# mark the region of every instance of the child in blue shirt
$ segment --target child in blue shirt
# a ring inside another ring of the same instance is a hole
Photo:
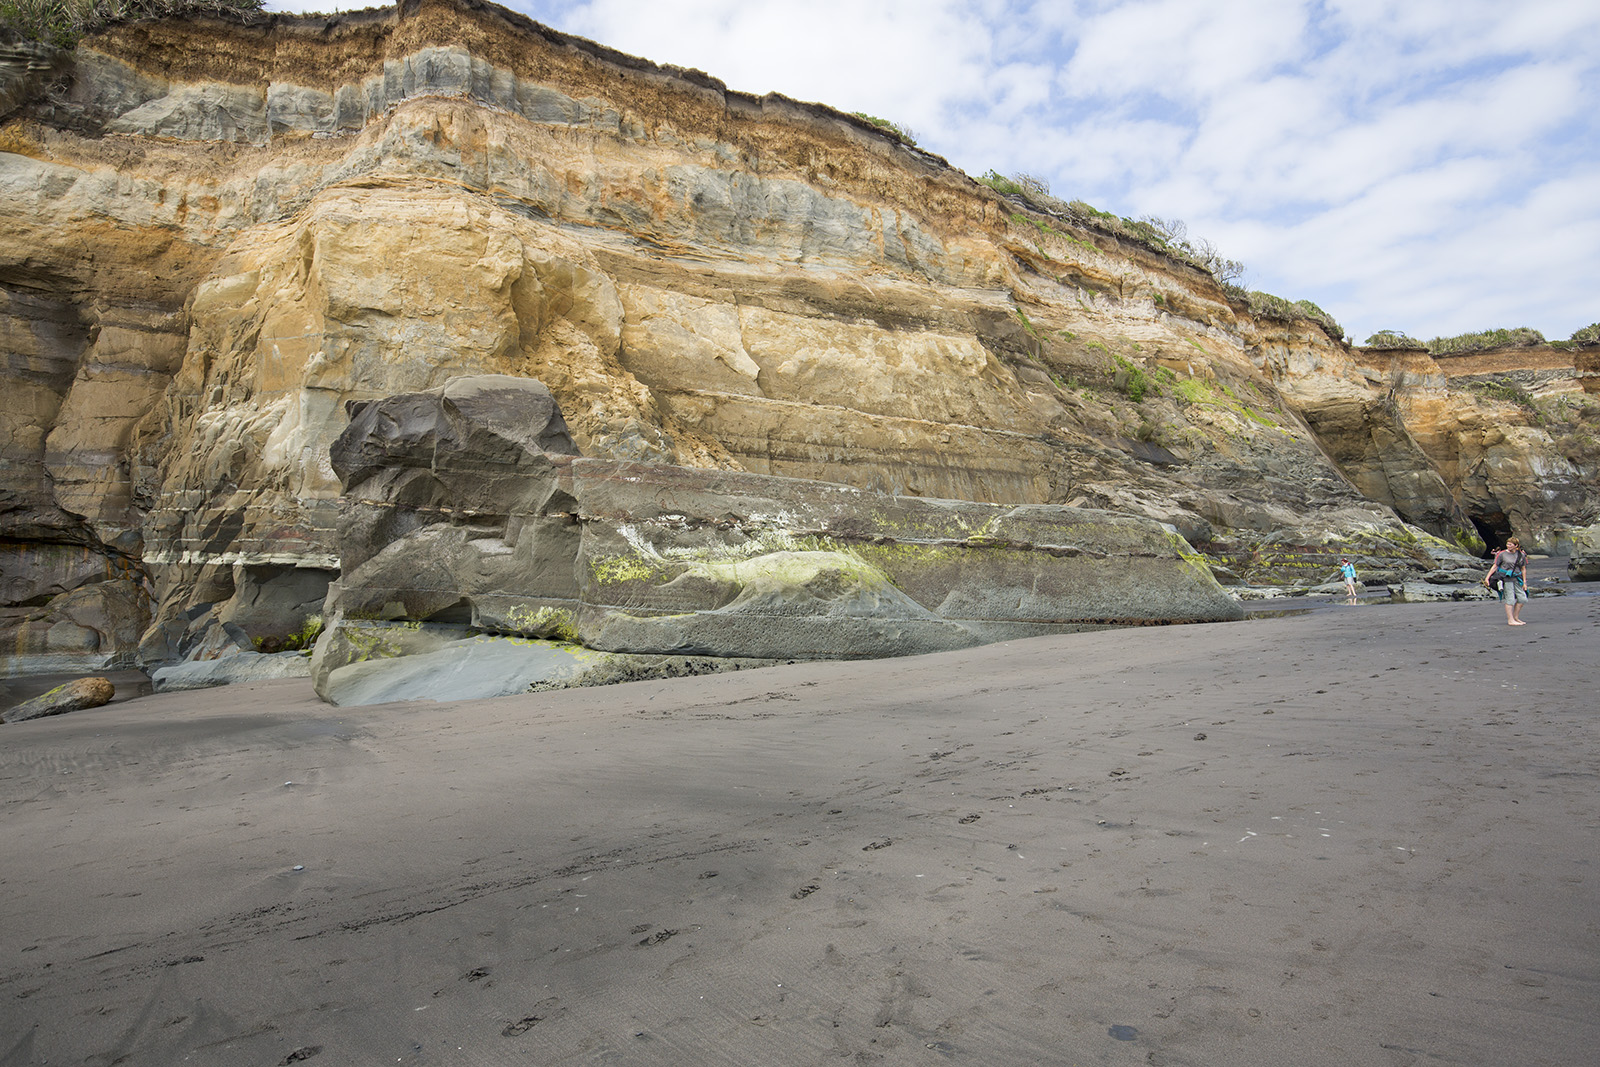
[[[1357,595],[1356,581],[1357,581],[1355,568],[1348,558],[1341,558],[1340,565],[1340,571],[1346,585],[1348,596],[1354,599]]]

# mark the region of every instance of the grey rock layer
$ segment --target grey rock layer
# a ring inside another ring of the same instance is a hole
[[[1441,601],[1486,600],[1495,596],[1480,584],[1444,585],[1422,582],[1407,581],[1391,587],[1392,599],[1398,603],[1421,603]]]
[[[156,670],[152,675],[155,691],[162,692],[198,689],[249,682],[309,676],[311,669],[310,657],[297,651],[269,654],[239,652],[219,659],[187,661]]]
[[[333,446],[331,462],[346,491],[340,521],[342,573],[330,592],[331,626],[318,645],[312,674],[321,695],[342,702],[354,682],[382,673],[371,661],[400,655],[420,659],[413,681],[383,693],[423,692],[428,671],[448,668],[460,649],[445,646],[468,632],[564,639],[609,653],[750,658],[872,658],[960,648],[990,640],[1116,624],[1237,619],[1243,614],[1181,537],[1150,520],[1061,506],[1006,506],[894,496],[836,484],[736,472],[574,457],[558,410],[538,383],[502,377],[456,379],[444,387],[351,406],[352,424]],[[508,685],[522,677],[514,644],[493,653]]]

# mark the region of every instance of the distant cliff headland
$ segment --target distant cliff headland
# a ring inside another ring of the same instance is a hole
[[[740,94],[702,72],[655,65],[473,0],[409,0],[393,7],[330,17],[196,15],[110,24],[66,49],[13,39],[0,54],[0,324],[7,363],[0,444],[0,609],[14,668],[115,661],[151,665],[236,647],[291,645],[339,573],[341,485],[329,449],[350,422],[346,404],[439,389],[460,376],[506,375],[546,385],[581,456],[839,483],[875,493],[1013,506],[1066,505],[1166,524],[1225,586],[1321,583],[1342,552],[1391,581],[1449,568],[1514,532],[1536,551],[1563,554],[1593,541],[1600,508],[1600,347],[1593,328],[1555,344],[1522,333],[1421,343],[1387,334],[1355,347],[1321,308],[1234,288],[1172,235],[994,175],[976,180],[871,119],[781,97]]]

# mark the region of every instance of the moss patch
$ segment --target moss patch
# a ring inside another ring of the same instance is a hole
[[[741,560],[698,562],[690,565],[689,573],[699,577],[746,586],[758,584],[797,589],[815,583],[831,571],[866,588],[882,588],[891,584],[887,576],[878,568],[848,551],[783,551]]]
[[[571,611],[547,606],[534,609],[519,605],[507,612],[505,617],[510,626],[522,633],[545,637],[572,644],[579,643],[579,631]]]

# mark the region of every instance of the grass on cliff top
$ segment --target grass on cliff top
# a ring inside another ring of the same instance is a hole
[[[853,116],[863,120],[891,135],[910,146],[914,146],[918,143],[914,132],[907,126],[876,116],[863,112],[851,112]]]
[[[1437,354],[1469,353],[1504,348],[1519,348],[1547,344],[1561,348],[1600,343],[1600,322],[1578,329],[1567,341],[1548,341],[1540,331],[1527,327],[1507,329],[1501,328],[1468,333],[1452,337],[1436,337],[1426,343],[1430,353]]]
[[[1366,348],[1398,349],[1426,351],[1428,347],[1425,343],[1409,336],[1402,331],[1390,330],[1380,330],[1367,338],[1363,343]]]
[[[1509,329],[1500,328],[1468,333],[1451,337],[1435,337],[1426,343],[1430,353],[1437,354],[1468,353],[1493,349],[1529,347],[1546,343],[1546,339],[1540,331],[1527,327]]]
[[[146,18],[178,17],[201,14],[252,14],[261,11],[264,0],[0,0],[0,27],[22,38],[72,49],[82,37],[116,23]]]
[[[1309,300],[1291,302],[1284,298],[1260,291],[1248,291],[1245,296],[1250,312],[1258,318],[1268,318],[1288,322],[1298,319],[1309,319],[1324,327],[1324,331],[1337,340],[1345,335],[1343,328],[1330,314]]]

